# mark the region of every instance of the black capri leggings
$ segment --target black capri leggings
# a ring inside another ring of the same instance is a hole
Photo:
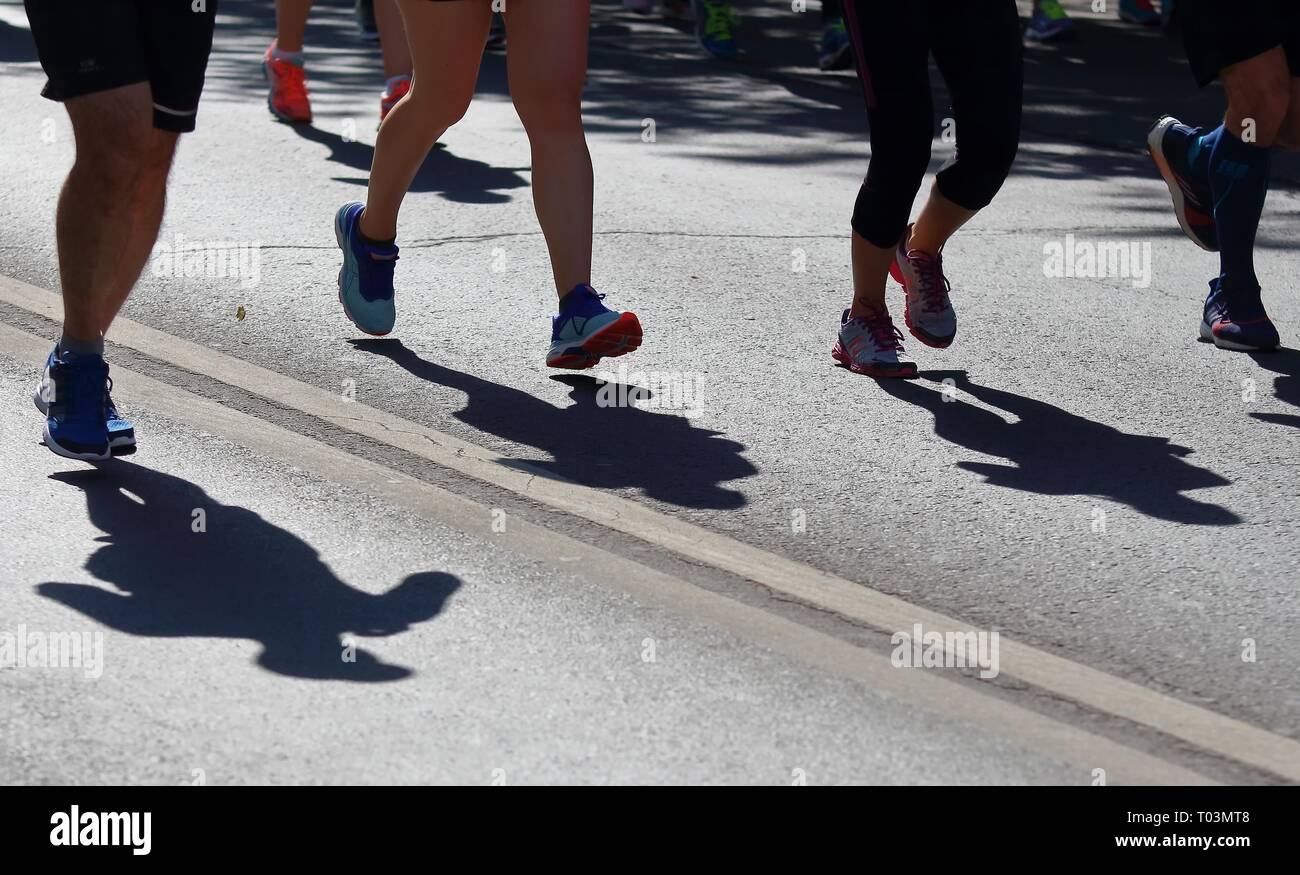
[[[931,51],[951,96],[957,146],[956,157],[938,173],[937,185],[944,197],[972,211],[987,207],[1007,177],[1018,149],[1023,97],[1023,55],[1020,25],[1015,0],[843,0],[844,18],[853,43],[867,103],[872,153],[868,173],[856,201],[852,223],[855,232],[881,248],[896,246],[907,224],[912,205],[928,166],[934,132],[934,113],[929,72]]]

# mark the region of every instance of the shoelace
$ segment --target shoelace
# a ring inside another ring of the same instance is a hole
[[[1044,16],[1053,21],[1068,18],[1067,14],[1060,4],[1059,0],[1044,0],[1039,7]]]
[[[949,300],[950,284],[943,272],[941,256],[932,256],[922,253],[914,255],[909,253],[907,257],[918,274],[918,286],[917,291],[921,298],[923,309],[928,312],[941,312],[950,306]]]
[[[704,2],[704,6],[707,14],[705,26],[705,33],[712,38],[729,38],[734,20],[732,12],[728,6],[722,3],[712,2]]]
[[[598,301],[603,301],[607,296],[603,293],[595,292],[595,289],[588,289],[588,294],[593,297]],[[561,316],[565,315],[564,310],[568,310],[572,305],[569,304],[569,297],[577,293],[576,291],[570,293],[570,296],[566,296],[565,301],[565,305],[560,314]],[[580,299],[574,298],[574,304],[578,303]]]
[[[115,418],[116,412],[115,405],[111,397],[111,393],[113,386],[112,377],[106,378],[105,393],[105,409],[107,417],[111,419]]]
[[[305,102],[307,98],[305,70],[292,62],[273,60],[272,64],[275,69],[277,86],[285,98],[294,102]]]
[[[882,351],[902,352],[904,349],[902,332],[895,326],[888,314],[884,313],[866,317],[853,317],[849,323],[862,326],[870,335],[875,346]]]
[[[56,404],[60,409],[60,420],[66,420],[71,411],[66,399],[70,397],[94,397],[96,392],[101,392],[101,402],[106,412],[107,406],[108,392],[111,387],[107,365],[97,365],[89,364],[81,365],[65,363],[61,367],[60,382],[67,379],[70,391],[56,391]]]

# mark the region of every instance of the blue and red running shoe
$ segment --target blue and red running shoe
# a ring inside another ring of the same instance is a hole
[[[579,284],[561,300],[559,314],[553,317],[552,340],[546,363],[550,367],[579,370],[592,367],[604,357],[617,357],[632,351],[641,346],[643,333],[637,316],[631,312],[619,312],[608,309],[602,302],[605,296],[597,293],[590,285]]]
[[[1221,286],[1220,277],[1210,281],[1211,291],[1205,302],[1203,317],[1199,332],[1199,339],[1204,342],[1211,342],[1220,348],[1239,351],[1266,351],[1275,349],[1280,343],[1279,333],[1265,311],[1258,288],[1247,294],[1226,292]]]
[[[338,276],[339,300],[347,316],[358,329],[373,336],[384,336],[391,332],[395,323],[395,310],[393,281],[395,264],[399,257],[398,246],[376,247],[364,242],[357,227],[365,205],[357,202],[344,204],[336,214],[335,223],[336,241],[343,253],[344,261]]]
[[[1162,14],[1154,8],[1151,0],[1120,0],[1119,7],[1119,18],[1123,21],[1144,26],[1154,26],[1162,23]]]
[[[1148,148],[1152,159],[1170,191],[1177,220],[1184,233],[1201,248],[1213,252],[1219,249],[1217,229],[1213,215],[1213,196],[1207,180],[1198,180],[1186,172],[1188,151],[1199,135],[1199,130],[1183,124],[1171,116],[1163,116],[1151,129],[1148,136]]]

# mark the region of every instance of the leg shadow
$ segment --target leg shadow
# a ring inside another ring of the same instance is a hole
[[[747,503],[742,494],[721,484],[757,474],[757,469],[741,455],[744,445],[723,437],[717,432],[695,427],[685,416],[647,412],[635,406],[600,406],[598,396],[602,383],[587,374],[552,377],[570,387],[571,406],[559,408],[524,392],[426,361],[395,339],[351,341],[356,348],[386,357],[419,379],[465,392],[468,401],[455,418],[480,431],[548,453],[553,462],[519,461],[518,467],[602,489],[635,488],[654,499],[682,507],[709,509],[735,509]],[[627,393],[645,395],[634,387],[624,387]]]
[[[508,202],[511,198],[504,192],[528,186],[527,181],[519,174],[529,168],[498,168],[484,162],[458,157],[440,142],[432,149],[417,173],[409,193],[439,193],[448,200],[459,203],[487,204]],[[336,181],[351,182],[364,186],[367,182],[373,159],[374,146],[308,125],[293,125],[292,130],[304,139],[323,145],[330,149],[328,160],[364,174],[359,177],[335,177]]]
[[[1274,381],[1274,394],[1277,399],[1293,406],[1300,407],[1300,351],[1292,349],[1280,349],[1267,353],[1250,353],[1251,357],[1262,367],[1279,375]],[[1300,415],[1283,413],[1253,412],[1250,415],[1257,420],[1300,428]]]
[[[157,637],[241,638],[262,644],[258,664],[275,673],[296,678],[373,682],[399,680],[413,674],[409,668],[385,663],[361,648],[344,649],[344,633],[370,637],[394,635],[437,615],[460,583],[448,573],[414,573],[389,592],[377,596],[354,589],[336,576],[308,543],[247,509],[214,501],[202,488],[184,479],[122,462],[109,461],[94,469],[50,475],[85,492],[90,520],[105,533],[102,547],[88,559],[86,569],[118,592],[92,585],[48,582],[37,586],[38,593],[79,611],[103,625],[133,635]],[[193,531],[201,509],[205,531]]]
[[[1017,423],[1007,423],[1001,416],[914,381],[879,380],[886,393],[928,410],[935,416],[935,435],[969,450],[1006,459],[1009,465],[962,461],[957,467],[980,474],[993,485],[1047,495],[1085,495],[1114,500],[1150,517],[1195,525],[1230,525],[1242,522],[1236,514],[1218,505],[1191,499],[1184,492],[1229,484],[1227,479],[1184,460],[1192,451],[1159,437],[1129,434],[1034,399],[972,383],[964,371],[930,371],[921,376],[937,382],[950,377],[957,388],[980,401],[1018,417]]]

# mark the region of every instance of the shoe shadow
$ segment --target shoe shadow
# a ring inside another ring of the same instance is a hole
[[[1251,358],[1265,369],[1278,374],[1274,381],[1274,394],[1277,399],[1293,406],[1300,407],[1300,351],[1287,348],[1281,348],[1267,353],[1250,353]],[[1250,416],[1261,421],[1300,428],[1300,415],[1265,412],[1251,412]]]
[[[511,197],[504,192],[528,186],[527,181],[519,174],[529,168],[498,168],[483,162],[456,156],[444,144],[436,144],[417,173],[409,192],[414,193],[439,193],[449,201],[471,204],[507,203]],[[363,186],[367,184],[373,160],[374,146],[308,125],[292,125],[292,129],[302,138],[330,148],[329,160],[365,174],[359,177],[334,177],[335,181],[350,182]]]
[[[990,406],[1014,415],[1019,421],[1009,424],[999,415],[961,400],[960,393],[948,395],[917,381],[885,380],[877,381],[888,394],[928,410],[935,416],[935,435],[972,451],[1005,459],[1009,465],[967,461],[958,463],[959,468],[983,475],[988,484],[1042,494],[1094,496],[1124,504],[1147,516],[1178,523],[1221,526],[1241,523],[1239,516],[1216,504],[1198,501],[1183,494],[1191,490],[1226,485],[1232,481],[1184,460],[1192,451],[1159,437],[1124,433],[1113,427],[1072,414],[1044,402],[970,382],[965,371],[923,371],[921,377],[938,383],[950,378],[957,389]]]
[[[352,588],[336,576],[309,544],[246,508],[219,503],[193,482],[124,462],[108,461],[93,469],[53,474],[51,478],[84,490],[91,521],[106,533],[85,568],[118,592],[92,585],[51,582],[39,584],[38,593],[74,609],[107,627],[142,637],[246,638],[263,646],[256,663],[271,672],[294,678],[364,682],[395,681],[411,676],[412,669],[386,663],[356,646],[345,648],[344,634],[372,637],[395,635],[438,615],[460,583],[452,574],[432,572],[413,574],[387,592],[377,596]],[[194,531],[201,509],[205,531]]]
[[[422,359],[396,339],[354,339],[350,341],[357,349],[388,358],[417,378],[466,393],[467,405],[454,416],[474,429],[549,454],[554,461],[523,460],[510,463],[519,468],[601,489],[633,488],[654,499],[682,507],[706,509],[735,509],[747,504],[742,494],[721,484],[757,474],[757,469],[741,455],[745,445],[722,437],[721,433],[696,427],[684,416],[649,412],[636,406],[602,406],[598,401],[602,382],[590,376],[575,374],[551,377],[570,387],[571,406],[560,408],[519,390],[487,381]],[[616,384],[613,388],[644,400],[648,394],[643,390]]]

